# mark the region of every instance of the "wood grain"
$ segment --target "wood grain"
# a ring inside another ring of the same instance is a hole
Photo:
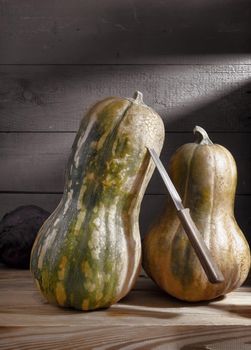
[[[83,312],[70,309],[59,308],[48,303],[40,294],[36,288],[32,279],[29,271],[16,271],[8,273],[9,269],[0,277],[0,326],[5,327],[11,327],[44,326],[48,327],[75,326],[109,326],[135,326],[139,325],[158,326],[196,326],[217,325],[221,326],[234,325],[251,326],[251,311],[250,296],[251,288],[249,284],[231,293],[224,297],[211,302],[191,303],[182,302],[169,296],[163,292],[148,278],[140,277],[133,290],[124,298],[118,303],[107,309],[90,312]]]
[[[4,214],[13,210],[17,207],[23,205],[37,205],[51,212],[55,209],[61,198],[61,194],[50,194],[38,193],[40,194],[32,193],[16,193],[8,194],[0,193],[0,219]],[[140,215],[140,229],[142,237],[145,235],[150,226],[162,211],[165,205],[166,195],[145,195],[143,199]],[[251,215],[250,211],[251,203],[251,196],[241,195],[237,195],[235,203],[235,214],[237,221],[251,245]]]
[[[0,0],[0,64],[38,64],[115,63],[217,63],[221,62],[240,63],[250,63],[250,23],[251,19],[250,4],[249,0],[242,0],[241,3],[231,0],[225,0],[220,2],[216,0],[196,2],[149,0],[120,1],[110,0],[103,2],[96,0],[89,1],[73,0],[45,0],[38,3],[36,0],[26,0],[23,6],[16,0],[10,1]]]
[[[249,350],[251,341],[251,314],[250,295],[251,289],[249,281],[242,287],[224,297],[211,302],[191,304],[179,301],[164,293],[148,278],[140,277],[132,291],[122,300],[108,309],[90,312],[82,312],[70,309],[65,309],[53,306],[44,301],[35,287],[29,271],[19,271],[0,267],[0,348],[9,350],[20,349],[151,349],[167,349],[167,345],[172,349],[195,350],[219,350],[238,349]]]
[[[50,349],[75,350],[86,349],[113,350],[117,349],[126,350],[148,350],[153,349],[164,350],[168,349],[179,350],[250,350],[251,338],[251,327],[247,326],[212,326],[208,327],[202,326],[161,326],[137,325],[137,327],[129,326],[115,326],[91,327],[85,324],[85,327],[81,326],[41,327],[8,327],[0,329],[0,345],[1,349],[9,350]]]
[[[42,66],[27,65],[23,66],[0,66],[0,109],[1,113],[0,126],[0,131],[54,131],[76,131],[83,116],[93,103],[110,95],[132,96],[135,90],[143,91],[145,102],[157,111],[165,121],[166,131],[191,131],[195,125],[201,125],[209,131],[251,132],[251,101],[250,97],[251,85],[251,65],[151,65],[128,65],[118,66],[114,65],[82,66],[74,66],[56,65]]]
[[[64,174],[65,168],[75,133],[2,133],[0,136],[0,162],[1,174],[0,191],[45,192],[62,192],[64,183]],[[211,139],[215,142],[223,145],[230,150],[236,160],[239,174],[237,192],[239,194],[251,194],[251,184],[250,180],[251,166],[250,150],[251,148],[251,139],[249,133],[210,133]],[[187,142],[194,142],[194,137],[191,129],[191,133],[167,133],[165,143],[161,157],[166,166],[171,156],[178,147]],[[147,194],[161,194],[166,193],[166,190],[157,172],[156,171],[147,189]]]

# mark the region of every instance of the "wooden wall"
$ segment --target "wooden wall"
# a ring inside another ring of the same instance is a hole
[[[150,0],[101,0],[32,0],[18,1],[0,0],[0,216],[20,205],[35,204],[53,211],[62,193],[64,168],[79,121],[92,103],[109,95],[131,96],[136,89],[143,92],[145,102],[154,108],[163,118],[166,128],[166,143],[161,157],[166,164],[171,154],[180,144],[193,140],[192,130],[195,125],[205,127],[210,134],[212,140],[227,147],[235,157],[239,172],[239,176],[236,200],[236,217],[251,242],[251,155],[251,6],[249,0],[206,0],[176,1]],[[156,172],[148,188],[142,206],[141,219],[142,235],[162,205],[166,192]]]

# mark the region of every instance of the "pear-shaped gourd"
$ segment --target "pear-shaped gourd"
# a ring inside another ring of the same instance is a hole
[[[142,198],[154,168],[146,147],[154,147],[160,154],[164,138],[164,126],[160,116],[142,102],[142,94],[138,92],[135,99],[111,97],[97,103],[87,114],[82,121],[72,148],[66,173],[66,182],[63,196],[59,205],[42,227],[34,244],[31,256],[31,270],[38,287],[49,302],[68,307],[72,307],[83,310],[88,310],[107,307],[125,296],[132,287],[139,270],[141,259],[141,246],[138,217]]]
[[[250,267],[250,252],[248,244],[234,217],[234,201],[237,178],[236,164],[230,152],[222,146],[212,143],[207,134],[201,127],[195,127],[196,141],[182,146],[175,152],[170,161],[169,168],[169,173],[183,201],[184,206],[190,209],[191,216],[200,232],[214,259],[224,276],[224,282],[212,285],[208,280],[202,267],[182,227],[173,204],[168,196],[166,206],[158,221],[151,228],[143,241],[143,266],[148,275],[164,290],[173,296],[185,301],[199,301],[212,299],[227,293],[240,286],[246,278]]]

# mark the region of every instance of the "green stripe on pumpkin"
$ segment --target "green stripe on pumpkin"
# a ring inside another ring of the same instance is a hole
[[[49,219],[36,242],[33,253],[31,267],[44,295],[51,301],[63,306],[68,306],[88,310],[109,306],[123,296],[131,286],[132,278],[136,275],[140,252],[136,252],[140,247],[140,238],[137,225],[139,206],[143,193],[144,186],[143,182],[149,165],[149,154],[146,158],[146,149],[143,142],[137,140],[138,131],[133,129],[134,123],[133,119],[140,111],[138,103],[124,99],[112,98],[95,105],[81,125],[73,146],[67,169],[65,191],[60,205],[55,213]],[[152,112],[142,105],[142,111],[152,118]],[[43,251],[42,255],[35,249]],[[150,137],[147,133],[143,137]],[[163,141],[161,137],[159,143]]]

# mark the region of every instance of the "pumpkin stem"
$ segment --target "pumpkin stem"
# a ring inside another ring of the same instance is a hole
[[[195,143],[201,144],[201,145],[205,144],[208,145],[212,145],[213,143],[210,139],[207,133],[203,128],[199,126],[195,126],[194,130],[193,130],[195,137]]]
[[[134,94],[134,96],[135,102],[139,103],[143,103],[143,95],[140,91],[136,91]]]

